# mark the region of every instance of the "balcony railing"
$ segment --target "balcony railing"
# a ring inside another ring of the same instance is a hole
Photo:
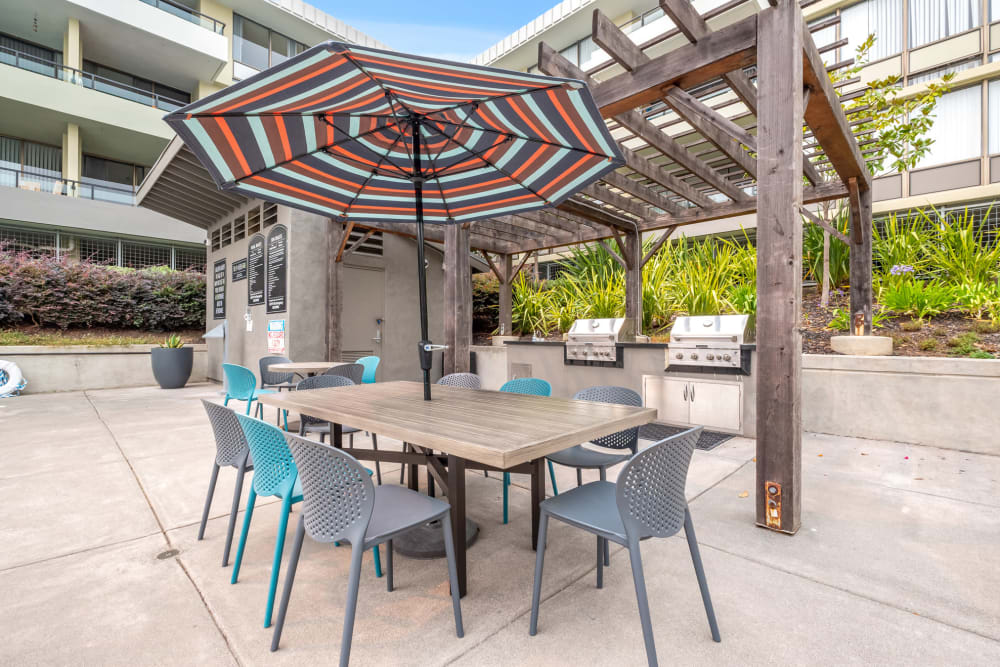
[[[0,46],[0,63],[10,65],[39,74],[61,80],[169,112],[185,106],[188,102],[174,99],[80,70],[34,56],[8,47]]]
[[[157,8],[188,21],[194,23],[221,35],[224,33],[225,23],[203,14],[197,11],[172,0],[139,0],[142,2]]]
[[[87,183],[50,175],[34,173],[23,170],[0,167],[0,186],[17,188],[30,191],[43,192],[64,196],[131,205],[134,205],[136,188],[127,185],[106,183]]]

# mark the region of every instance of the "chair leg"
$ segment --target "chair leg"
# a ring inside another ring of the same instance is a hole
[[[224,406],[228,406],[228,403],[231,398],[231,396],[227,394],[226,395],[224,399]]]
[[[464,635],[464,629],[461,612],[460,599],[460,592],[458,582],[454,542],[452,528],[452,524],[449,510],[441,519],[441,523],[444,534],[444,540],[449,572],[449,578],[456,629],[456,636],[461,639]]]
[[[603,557],[604,565],[608,566],[610,565],[609,542],[607,539],[604,539]],[[606,481],[606,468],[600,468],[600,481]]]
[[[246,402],[246,409],[245,414],[250,417],[251,412],[251,408],[253,404],[253,399],[248,399]]]
[[[579,467],[576,470],[577,481],[578,487],[583,485],[582,478],[582,471]]]
[[[379,546],[375,545],[372,549],[374,564],[375,573],[377,578],[383,577],[383,572],[380,554]]]
[[[407,464],[402,462],[400,470],[400,479],[399,481],[400,485],[404,484],[404,476]],[[404,441],[402,451],[405,454],[408,450],[408,445]]]
[[[558,491],[557,487],[555,474],[554,469],[554,465],[552,461],[548,460],[547,462],[551,481],[553,490],[553,495],[558,497]]]
[[[227,567],[236,523],[238,515],[239,506],[246,469],[246,458],[244,458],[237,470],[237,475],[232,503],[231,511],[228,524],[226,540],[224,550],[222,566]]]
[[[542,579],[548,520],[548,512],[542,511],[540,518],[540,522],[536,548],[536,560],[533,587],[532,603],[529,627],[529,635],[533,636],[537,634],[537,627],[540,599],[540,595]]]
[[[656,653],[647,595],[641,559],[640,549],[638,539],[629,543],[629,553],[641,623],[648,663],[649,667],[657,667],[658,663]]]
[[[378,485],[382,485],[382,479],[380,465],[380,463],[377,459],[375,462],[376,480]],[[373,433],[370,435],[372,441],[373,447],[373,451],[378,451],[377,435]]]
[[[283,419],[284,423],[284,429],[287,433],[288,429],[288,424],[287,420],[288,412],[287,410],[282,410]]]
[[[347,599],[341,645],[340,667],[348,667],[352,640],[360,578],[362,558],[364,549],[363,544],[352,544],[352,550]]]
[[[251,521],[256,498],[256,492],[251,488],[240,538],[238,545],[236,558],[231,579],[231,585],[237,583],[243,555],[244,554],[245,544]]]
[[[385,571],[387,592],[392,592],[394,587],[393,576],[393,547],[392,540],[388,540],[386,543],[386,567]]]
[[[597,540],[597,553],[596,586],[599,590],[603,588],[603,578],[604,556],[604,544],[606,540],[598,535]]]
[[[219,470],[219,466],[214,460],[207,494],[197,538],[198,540],[202,540],[204,535],[205,530],[216,486]]]
[[[691,556],[712,635],[714,642],[721,642],[721,639],[710,595],[698,545],[696,539],[692,520],[688,509],[685,509],[685,532]]]
[[[291,509],[291,492],[283,501],[272,565],[265,616],[265,628],[271,627],[273,618],[273,609],[284,545],[288,519]]]
[[[304,516],[300,516],[293,544],[282,598],[279,606],[277,620],[272,638],[271,651],[277,651],[286,615],[288,605],[292,589],[305,532],[304,523]]]
[[[503,494],[503,524],[508,524],[508,494],[509,496],[508,488],[510,484],[510,473],[504,471],[502,480]]]

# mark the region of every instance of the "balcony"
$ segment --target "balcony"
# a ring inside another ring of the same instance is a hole
[[[170,98],[163,95],[133,87],[110,79],[69,67],[53,61],[45,60],[11,48],[0,46],[0,63],[9,65],[38,74],[75,84],[87,88],[169,112],[185,106],[187,102]]]
[[[224,34],[225,23],[219,21],[177,2],[170,0],[139,0],[139,1],[162,10],[168,13],[205,28],[217,34],[222,35]]]
[[[57,175],[39,173],[0,167],[0,187],[10,187],[33,192],[43,192],[75,198],[129,205],[134,206],[135,188],[127,185],[105,182],[81,182],[63,178]]]

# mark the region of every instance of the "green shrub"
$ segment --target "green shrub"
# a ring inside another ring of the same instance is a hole
[[[909,320],[904,322],[900,324],[900,328],[904,331],[912,332],[915,331],[919,331],[923,326],[923,322],[918,319],[916,320]]]
[[[472,315],[473,331],[477,333],[493,333],[499,329],[499,282],[491,273],[486,276],[480,274],[473,277],[472,284]],[[505,332],[507,336],[513,332]]]
[[[922,340],[919,344],[919,348],[924,351],[930,351],[935,350],[938,346],[938,341],[932,338]]]
[[[909,280],[889,285],[882,292],[880,300],[884,307],[895,312],[913,316],[921,320],[940,314],[949,308],[955,302],[955,290],[951,286],[938,281],[923,282],[915,280]]]
[[[824,230],[819,226],[812,224],[805,224],[803,231],[803,265],[807,278],[814,280],[821,285],[823,278],[823,250]],[[850,271],[850,252],[848,246],[842,241],[831,235],[829,249],[829,261],[830,281],[831,287],[838,287],[848,282]],[[849,214],[847,209],[842,207],[837,210],[831,223],[837,229],[845,233],[849,233]]]
[[[827,328],[842,331],[849,331],[851,327],[852,319],[848,311],[837,307],[834,311],[833,319],[828,323]],[[883,328],[885,323],[892,318],[881,309],[877,309],[873,312],[872,319],[872,328]]]

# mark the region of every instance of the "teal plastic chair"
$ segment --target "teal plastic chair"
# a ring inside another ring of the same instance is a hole
[[[376,379],[376,371],[380,361],[380,357],[376,356],[368,356],[358,359],[356,362],[364,367],[364,371],[362,379],[362,383],[366,384],[371,383],[375,383]]]
[[[537,378],[518,378],[505,382],[498,391],[504,392],[540,396],[551,397],[551,385],[547,381]],[[510,482],[510,472],[503,472],[503,523],[508,524],[508,494]],[[553,465],[549,460],[548,465],[554,494],[558,495]]]
[[[254,402],[257,401],[255,415],[263,418],[263,406],[258,400],[259,395],[275,393],[272,389],[258,389],[256,378],[250,369],[236,364],[223,363],[222,367],[226,378],[227,390],[223,404],[228,407],[228,402],[232,399],[246,402],[246,415],[250,415]],[[287,412],[285,412],[285,429],[287,432]]]
[[[254,465],[254,475],[246,510],[232,575],[231,584],[237,583],[255,503],[258,496],[274,496],[283,500],[272,565],[265,616],[265,627],[271,626],[276,588],[279,575],[288,519],[292,505],[302,501],[303,496],[296,466],[282,430],[259,419],[237,414],[248,444]],[[383,576],[378,548],[374,547],[373,553],[377,578]]]

